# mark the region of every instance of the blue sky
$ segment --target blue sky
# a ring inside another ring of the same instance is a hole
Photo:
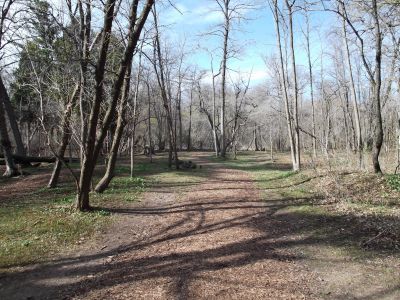
[[[192,48],[189,61],[205,70],[210,68],[210,56],[205,49],[198,49],[197,44],[213,53],[215,64],[215,69],[218,69],[221,53],[222,39],[217,37],[204,36],[205,33],[216,28],[223,20],[222,14],[216,11],[217,6],[214,0],[175,0],[174,3],[179,12],[170,6],[160,7],[159,10],[161,23],[168,26],[168,38],[178,43],[186,38],[186,44]],[[243,50],[237,58],[230,59],[229,64],[230,68],[247,74],[252,70],[253,81],[258,82],[268,77],[268,72],[263,60],[263,56],[270,55],[276,51],[276,42],[274,22],[269,7],[265,5],[266,1],[253,1],[243,0],[254,3],[260,3],[257,9],[246,11],[245,16],[250,20],[234,25],[235,29],[232,35],[235,44]],[[311,38],[312,44],[312,55],[315,60],[319,59],[321,48],[320,36],[324,36],[326,31],[335,20],[334,16],[324,12],[316,12],[311,15],[311,25],[314,30]],[[305,21],[298,12],[294,24],[297,60],[300,66],[307,63],[301,27],[305,28]]]

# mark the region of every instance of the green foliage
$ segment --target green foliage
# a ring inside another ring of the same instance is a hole
[[[27,19],[26,26],[30,33],[30,38],[21,44],[18,65],[14,72],[14,80],[10,87],[11,102],[18,109],[20,122],[30,124],[43,115],[46,124],[57,124],[62,113],[62,108],[69,99],[80,76],[81,51],[80,47],[81,43],[77,35],[79,31],[79,22],[73,22],[62,27],[57,23],[49,1],[41,0],[29,1],[27,9],[31,17]],[[110,38],[110,49],[107,59],[105,85],[110,86],[115,79],[115,75],[119,69],[124,47],[120,37],[113,34]],[[87,95],[91,94],[93,87],[94,72],[90,72],[93,62],[88,62],[89,68],[86,91]],[[95,59],[99,50],[95,44],[91,56]],[[110,89],[105,88],[105,97],[109,96]]]
[[[109,189],[106,190],[105,194],[119,195],[123,200],[131,202],[134,201],[138,201],[140,196],[145,190],[147,184],[145,179],[141,177],[116,177],[111,183]]]
[[[31,34],[31,38],[21,45],[21,49],[19,56],[18,66],[14,71],[14,80],[11,85],[10,93],[12,102],[15,107],[18,107],[20,122],[31,123],[41,116],[40,105],[40,101],[43,104],[45,119],[54,123],[57,123],[58,114],[54,114],[54,108],[62,107],[73,90],[79,76],[79,54],[70,35],[64,34],[52,15],[51,6],[47,1],[36,0],[29,3],[28,9],[33,17],[28,20],[26,25]],[[73,28],[67,25],[66,30],[70,29],[72,33]]]
[[[48,1],[42,0],[33,0],[29,7],[33,15],[33,18],[31,18],[32,34],[35,34],[36,40],[41,44],[46,47],[48,52],[51,46],[52,46],[53,42],[59,33],[58,27],[56,23],[51,15],[51,6]]]
[[[98,210],[97,213],[99,216],[110,216],[111,214],[109,211],[101,209],[102,210]]]
[[[64,197],[57,199],[54,200],[54,203],[61,204],[72,204],[75,198],[74,196],[66,196],[68,197]]]
[[[400,175],[394,174],[392,175],[388,175],[386,176],[386,180],[388,184],[393,190],[400,191]]]

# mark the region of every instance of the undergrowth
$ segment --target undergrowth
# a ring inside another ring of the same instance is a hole
[[[386,175],[386,180],[388,184],[392,189],[400,192],[400,175],[394,174],[390,174],[392,175]]]
[[[387,251],[392,252],[400,250],[400,175],[394,175],[378,176],[373,174],[358,172],[329,171],[319,166],[317,170],[304,168],[301,172],[294,172],[290,170],[290,164],[287,164],[287,157],[277,155],[276,162],[270,162],[264,153],[254,153],[250,155],[239,155],[237,160],[220,161],[229,168],[248,171],[253,178],[267,206],[273,201],[271,205],[279,206],[278,211],[288,220],[293,219],[299,232],[311,236],[315,239],[323,240],[334,247],[351,255],[360,255],[360,251],[371,250],[372,252]]]
[[[62,249],[68,249],[89,239],[96,233],[100,231],[112,221],[113,217],[106,207],[111,205],[123,205],[123,201],[139,201],[141,194],[145,191],[147,183],[144,177],[115,177],[104,194],[91,194],[91,206],[96,207],[105,207],[96,209],[92,212],[76,212],[73,208],[75,197],[75,191],[72,184],[63,184],[54,189],[39,188],[29,193],[19,195],[15,198],[0,204],[0,268],[22,265],[44,261]]]

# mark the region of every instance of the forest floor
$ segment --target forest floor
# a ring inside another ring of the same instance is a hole
[[[182,159],[191,159],[201,166],[197,170],[165,172],[165,168],[157,167],[164,158],[158,156],[153,164],[141,162],[140,177],[133,181],[119,176],[108,193],[98,199],[93,195],[95,205],[99,207],[95,213],[63,225],[54,221],[59,228],[57,235],[63,234],[68,224],[74,224],[74,230],[90,228],[90,224],[98,224],[98,228],[87,229],[82,236],[71,235],[69,240],[75,246],[39,251],[42,259],[36,259],[31,252],[20,252],[13,260],[29,257],[22,266],[5,257],[0,275],[0,299],[400,299],[400,240],[399,236],[400,202],[396,179],[348,171],[318,171],[310,169],[299,173],[291,172],[286,156],[280,156],[272,163],[265,153],[243,153],[238,160],[221,161],[213,158],[211,153],[184,153]],[[45,186],[44,174],[34,174],[24,185],[24,177],[0,186],[0,213],[3,218],[15,199],[25,199],[22,206],[47,199],[38,188]],[[41,244],[45,243],[44,233],[36,232]],[[0,219],[0,235],[8,230]],[[71,199],[61,191],[63,201],[69,203]],[[61,210],[57,205],[57,213],[69,215],[68,211]],[[31,240],[23,249],[37,244]],[[50,210],[52,216],[56,210]]]

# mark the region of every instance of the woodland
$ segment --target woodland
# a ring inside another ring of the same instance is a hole
[[[396,0],[215,0],[193,1],[157,0],[0,0],[0,228],[0,299],[400,299],[400,57],[400,2]],[[260,54],[262,78],[251,67],[247,71],[235,66],[249,58],[252,43],[241,43],[241,38],[261,17],[268,28],[256,29],[270,33],[271,45]],[[202,20],[214,20],[203,31],[178,37],[178,27],[194,26]],[[186,25],[179,23],[189,11],[183,8],[200,3],[208,7]]]

